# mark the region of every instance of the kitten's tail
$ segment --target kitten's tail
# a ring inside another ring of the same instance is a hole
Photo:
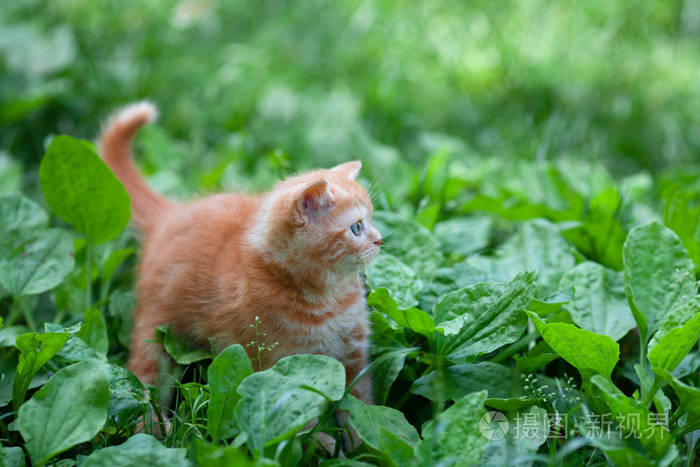
[[[100,152],[103,159],[123,184],[130,196],[132,208],[132,219],[139,229],[147,233],[161,215],[174,204],[151,190],[142,176],[132,162],[131,149],[131,141],[139,128],[146,123],[154,120],[158,114],[154,105],[146,101],[142,101],[128,106],[114,114],[108,121],[100,137]]]

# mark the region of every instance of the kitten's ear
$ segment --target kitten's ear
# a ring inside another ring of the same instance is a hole
[[[296,200],[295,207],[298,214],[304,217],[312,217],[324,209],[331,206],[333,202],[332,196],[328,189],[328,181],[323,179],[306,186]]]
[[[331,169],[333,171],[338,172],[344,175],[349,179],[355,180],[362,167],[361,161],[357,160],[341,164]]]

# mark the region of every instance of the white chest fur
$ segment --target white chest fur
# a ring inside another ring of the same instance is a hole
[[[365,345],[366,339],[358,341],[355,334],[358,328],[365,329],[367,320],[367,305],[363,296],[356,302],[344,310],[328,310],[329,318],[319,325],[311,325],[291,320],[286,323],[286,331],[296,335],[296,348],[294,353],[310,353],[327,355],[337,359],[342,362],[346,360],[347,356],[357,348]]]

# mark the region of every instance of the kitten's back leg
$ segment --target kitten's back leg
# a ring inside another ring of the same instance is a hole
[[[132,333],[130,355],[128,365],[128,369],[134,373],[144,384],[154,384],[158,381],[159,372],[158,361],[159,357],[163,352],[161,345],[154,342],[147,342],[155,340],[155,329],[160,324],[149,318],[149,313],[140,307],[134,312],[134,328]]]

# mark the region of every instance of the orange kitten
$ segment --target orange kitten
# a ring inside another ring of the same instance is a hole
[[[372,205],[367,193],[355,180],[361,168],[360,161],[349,162],[330,169],[311,171],[279,182],[270,192],[260,195],[220,194],[185,203],[177,203],[163,198],[150,189],[131,161],[130,143],[138,128],[155,117],[156,110],[150,103],[142,102],[128,107],[112,118],[101,136],[101,155],[130,193],[134,222],[143,235],[138,285],[138,306],[134,315],[134,326],[129,367],[143,382],[153,383],[158,375],[157,358],[162,349],[150,341],[157,326],[167,324],[197,345],[208,346],[211,337],[220,350],[233,343],[249,343],[256,337],[250,326],[258,315],[261,321],[266,343],[279,342],[272,351],[263,353],[262,367],[269,367],[281,357],[301,353],[326,354],[345,364],[348,385],[367,364],[368,327],[365,291],[359,272],[375,258],[379,251],[381,236],[372,225]],[[371,379],[366,375],[351,392],[367,403],[372,403]],[[252,360],[253,347],[247,347]]]

